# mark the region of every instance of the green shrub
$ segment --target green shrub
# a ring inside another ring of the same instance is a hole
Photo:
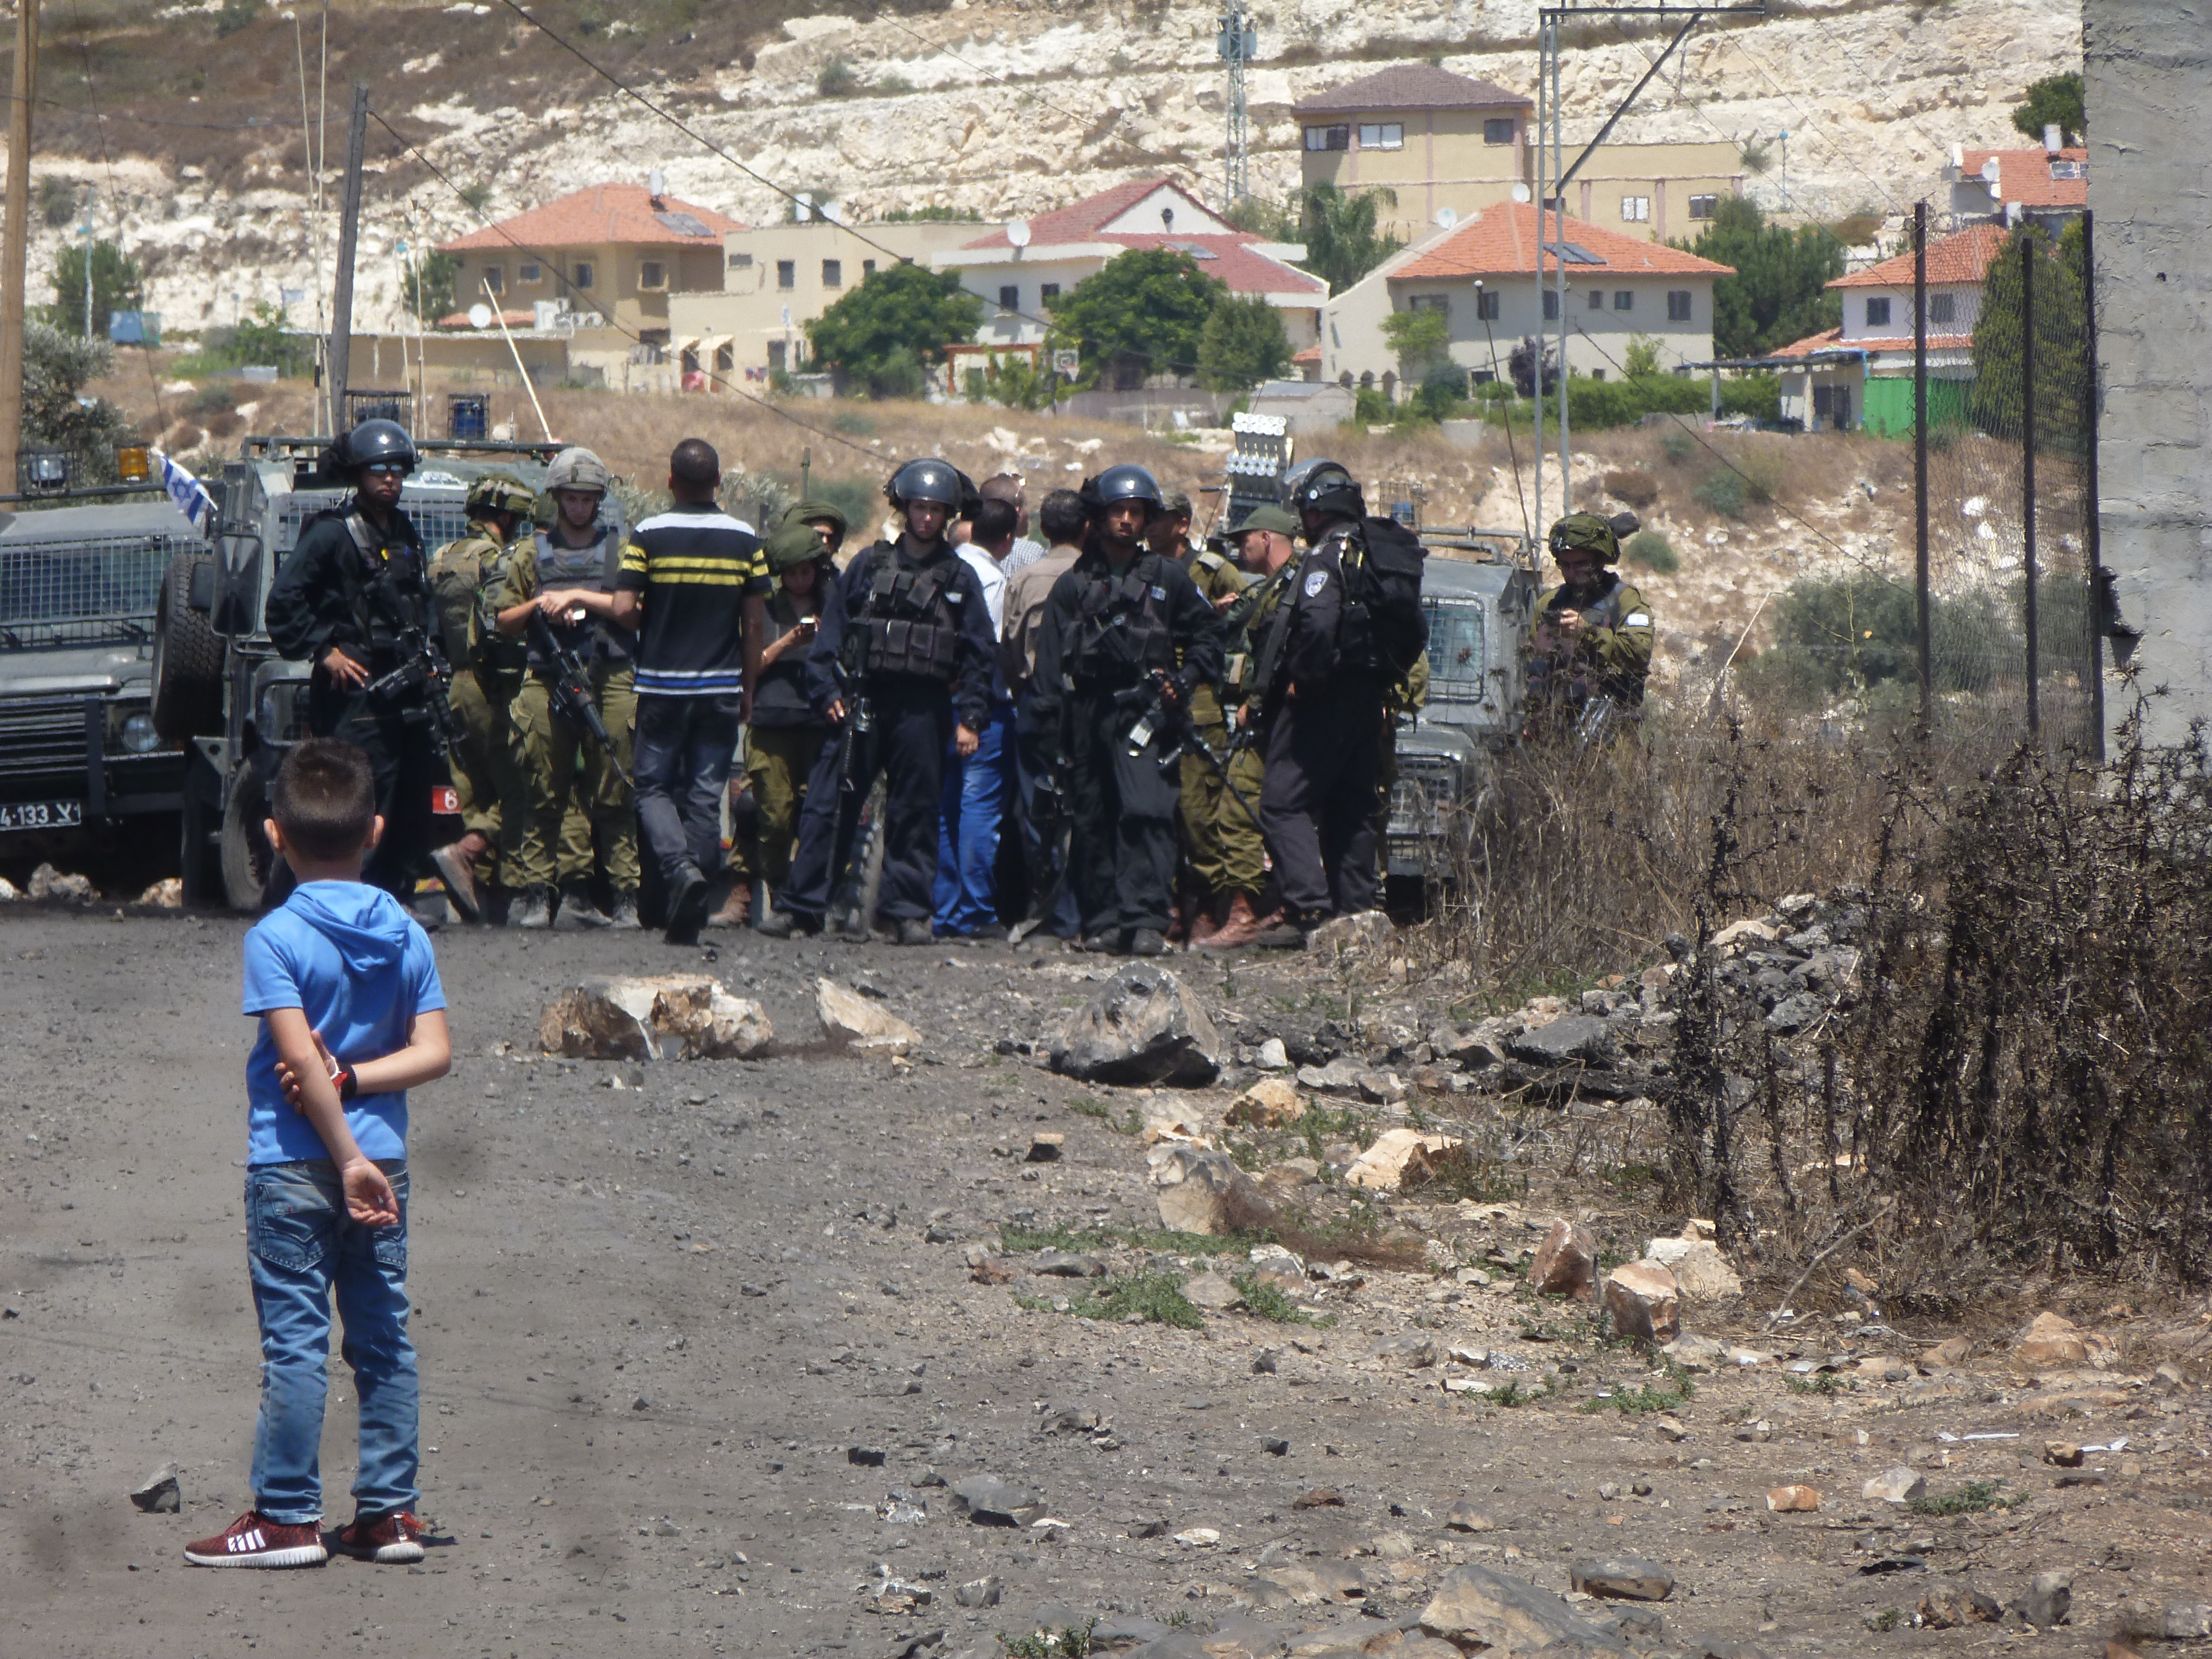
[[[1632,537],[1623,550],[1624,560],[1661,574],[1672,574],[1679,568],[1679,558],[1665,535],[1655,531],[1643,531]]]
[[[842,98],[852,96],[862,88],[861,79],[852,65],[842,58],[836,58],[825,65],[817,75],[817,94],[823,98]]]
[[[1692,491],[1693,499],[1724,518],[1737,521],[1743,517],[1747,498],[1746,482],[1741,473],[1723,465],[1712,472]]]
[[[1723,415],[1746,416],[1755,420],[1777,421],[1780,419],[1780,389],[1778,375],[1771,374],[1753,374],[1723,380],[1721,384],[1721,410]]]
[[[1692,434],[1680,426],[1670,426],[1661,436],[1661,448],[1668,460],[1678,464],[1686,459],[1698,446]]]
[[[1740,671],[1746,695],[1772,705],[1797,709],[1817,708],[1843,695],[1863,697],[1873,712],[1901,716],[1917,701],[1917,605],[1911,585],[1863,571],[1844,576],[1801,579],[1786,588],[1776,609],[1776,645]],[[1938,694],[1985,690],[2002,666],[2019,664],[2025,655],[2020,621],[2022,595],[2016,586],[1931,596],[1931,666]],[[2046,656],[2078,649],[2087,601],[2077,585],[2053,581],[2043,590],[2040,621]]]

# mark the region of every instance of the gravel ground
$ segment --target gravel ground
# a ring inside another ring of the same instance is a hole
[[[1085,994],[1088,962],[1003,952],[724,942],[712,971],[763,1003],[791,1048],[769,1060],[637,1066],[536,1058],[538,1010],[582,974],[688,968],[702,959],[645,938],[441,934],[458,1057],[452,1078],[415,1096],[412,1279],[423,1376],[424,1511],[445,1541],[422,1565],[243,1575],[187,1568],[179,1550],[246,1509],[258,1358],[242,1249],[243,1062],[252,1030],[236,1012],[240,921],[21,909],[0,924],[15,1012],[1,1097],[0,1653],[44,1656],[400,1651],[450,1656],[999,1653],[998,1634],[1091,1619],[1169,1654],[1442,1653],[1408,1628],[1455,1565],[1477,1562],[1565,1592],[1573,1560],[1632,1554],[1663,1563],[1678,1582],[1639,1648],[1688,1656],[1708,1637],[1766,1655],[2101,1650],[2123,1604],[2212,1601],[2203,1392],[2149,1375],[2154,1355],[2077,1377],[1936,1365],[1909,1341],[1822,1384],[1785,1370],[1836,1339],[1766,1342],[1780,1364],[1704,1374],[1670,1413],[1620,1411],[1620,1395],[1676,1382],[1514,1291],[1364,1267],[1307,1304],[1328,1326],[1208,1313],[1200,1329],[1089,1320],[1050,1307],[1085,1289],[1068,1279],[977,1283],[965,1253],[1025,1210],[1034,1228],[1157,1230],[1140,1140],[1110,1128],[1143,1095],[1076,1085],[992,1049],[999,1037],[1035,1038]],[[872,988],[925,1036],[911,1066],[810,1048],[818,973]],[[2046,1570],[2072,1574],[2071,1624],[2041,1635],[2019,1621],[1915,1631],[1922,1595],[1960,1583],[2008,1602]],[[1524,1254],[1549,1212],[1404,1205],[1396,1224],[1500,1265]],[[1905,1462],[1939,1498],[1983,1480],[2016,1507],[1920,1515],[1860,1498],[1863,1480]],[[1440,1389],[1455,1343],[1550,1394],[1509,1407]],[[1028,1526],[961,1519],[950,1487],[982,1472],[1036,1493]],[[324,1467],[338,1520],[352,1464],[350,1393],[334,1387]],[[1116,1270],[1204,1268],[1141,1230],[1099,1241]],[[182,1514],[140,1514],[125,1494],[165,1462],[180,1467]],[[1294,965],[1237,969],[1246,1003],[1312,990]],[[1796,1481],[1821,1492],[1813,1513],[1770,1513],[1768,1489]],[[2046,1438],[2107,1446],[2070,1472],[2044,1465]],[[1756,1341],[1741,1308],[1692,1326]],[[1408,1336],[1443,1352],[1426,1365],[1375,1348]],[[1024,1161],[1037,1130],[1066,1136],[1059,1162]],[[955,1589],[996,1577],[995,1604],[963,1606]],[[1224,983],[1212,966],[1188,974],[1211,1006]],[[1628,1603],[1576,1605],[1601,1620]]]

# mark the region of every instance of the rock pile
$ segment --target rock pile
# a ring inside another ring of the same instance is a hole
[[[734,997],[712,976],[677,975],[589,980],[552,1000],[541,1014],[540,1042],[546,1053],[565,1057],[644,1060],[680,1058],[755,1059],[766,1053],[775,1039],[771,1024],[759,1002]]]

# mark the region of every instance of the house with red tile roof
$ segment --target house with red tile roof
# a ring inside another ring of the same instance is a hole
[[[480,302],[539,326],[571,333],[571,366],[628,367],[635,356],[658,356],[669,342],[669,295],[680,291],[721,289],[725,236],[746,227],[714,210],[652,191],[647,184],[594,185],[442,245],[440,250],[461,260],[453,290],[459,312],[440,320],[440,327],[467,327],[469,307]]]
[[[1864,428],[1888,435],[1912,430],[1915,267],[1909,252],[1828,283],[1842,299],[1842,325],[1781,348],[1773,355],[1782,378],[1782,414],[1812,428]],[[1973,371],[1971,348],[1986,273],[2009,233],[1999,222],[1984,222],[1929,244],[1926,259],[1930,422],[1962,423]]]
[[[2080,215],[2087,208],[2088,159],[2086,148],[2047,144],[2043,148],[1978,149],[1955,145],[1942,178],[1950,192],[1950,210],[1962,219],[1982,216],[1995,216],[2009,224],[2023,215],[2039,219],[2062,219]]]
[[[959,270],[964,287],[984,299],[990,308],[976,337],[984,345],[1034,344],[1044,338],[1049,301],[1094,275],[1112,259],[1131,250],[1170,248],[1189,254],[1203,272],[1224,283],[1233,295],[1261,298],[1279,310],[1294,353],[1316,343],[1327,283],[1291,263],[1305,257],[1303,246],[1274,242],[1237,228],[1170,179],[1154,177],[1131,180],[1033,221],[1012,222],[930,257],[933,268]]]
[[[1382,323],[1395,312],[1435,310],[1446,318],[1449,361],[1478,381],[1504,378],[1510,351],[1522,338],[1557,328],[1559,252],[1544,252],[1542,289],[1538,284],[1538,212],[1533,204],[1507,202],[1398,253],[1323,307],[1321,377],[1345,386],[1378,386],[1395,398],[1402,380],[1419,381],[1426,366],[1401,362],[1389,346]],[[1607,379],[1621,374],[1631,342],[1650,341],[1663,368],[1711,359],[1713,283],[1733,269],[1682,251],[1547,211],[1541,226],[1547,243],[1564,249],[1566,276],[1567,364],[1571,372]]]

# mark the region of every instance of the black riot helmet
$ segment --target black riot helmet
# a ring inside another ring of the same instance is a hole
[[[1146,524],[1163,512],[1164,495],[1156,479],[1146,467],[1132,464],[1113,465],[1083,483],[1080,495],[1089,516],[1095,521],[1102,519],[1108,507],[1132,500],[1145,504]]]
[[[887,483],[884,495],[894,509],[902,514],[912,502],[932,501],[945,507],[949,514],[957,517],[966,499],[974,495],[974,487],[960,471],[944,459],[932,458],[912,460],[902,465]]]
[[[417,455],[408,432],[392,420],[379,418],[364,421],[349,432],[343,442],[342,465],[348,473],[357,474],[359,470],[372,465],[396,465],[410,473],[417,464]]]
[[[1361,489],[1346,467],[1333,460],[1317,458],[1294,469],[1285,478],[1286,504],[1293,512],[1357,520],[1365,516],[1365,504]]]

